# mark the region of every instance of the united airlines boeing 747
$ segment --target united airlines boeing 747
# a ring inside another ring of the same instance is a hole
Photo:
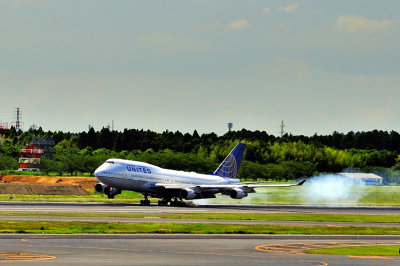
[[[270,184],[242,183],[236,178],[246,145],[239,142],[218,167],[213,174],[209,175],[165,169],[146,163],[142,162],[118,159],[109,159],[95,170],[95,176],[100,182],[94,187],[97,192],[106,194],[109,198],[113,198],[123,190],[129,190],[139,192],[143,194],[145,199],[140,201],[141,205],[151,205],[148,196],[159,198],[158,205],[165,206],[169,203],[173,206],[183,205],[183,199],[188,200],[210,198],[215,198],[218,193],[229,196],[234,199],[240,199],[247,196],[250,193],[256,192],[254,188],[267,187],[281,187],[300,186],[306,181],[304,180],[296,184]]]

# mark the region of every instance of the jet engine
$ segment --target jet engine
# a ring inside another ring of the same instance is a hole
[[[232,189],[231,189],[229,194],[231,198],[236,199],[240,199],[247,196],[247,193],[240,188],[234,188]]]
[[[107,186],[101,183],[99,183],[95,185],[95,191],[99,193],[105,193],[106,195],[105,190],[107,187]]]
[[[196,192],[191,189],[184,189],[180,191],[180,197],[184,199],[189,200],[194,199],[196,196]]]

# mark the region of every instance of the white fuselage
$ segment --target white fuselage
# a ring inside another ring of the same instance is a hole
[[[165,169],[143,162],[118,159],[109,159],[95,170],[95,177],[102,183],[111,187],[117,188],[121,190],[130,190],[140,192],[154,193],[153,188],[155,184],[160,184],[179,185],[183,187],[190,187],[198,185],[214,185],[235,184],[241,182],[237,179],[233,178],[226,178],[214,175],[199,174],[194,172],[188,172]]]

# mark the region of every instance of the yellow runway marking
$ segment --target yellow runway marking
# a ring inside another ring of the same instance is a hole
[[[45,260],[54,259],[57,257],[53,256],[40,254],[22,253],[0,253],[0,262],[11,261],[36,261]]]
[[[384,259],[389,260],[394,259],[393,257],[385,256],[369,256],[353,255],[348,255],[348,257],[355,258],[371,259]]]

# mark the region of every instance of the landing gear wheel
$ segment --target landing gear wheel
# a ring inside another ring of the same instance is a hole
[[[174,200],[170,200],[170,206],[175,206],[180,207],[185,206],[185,202],[181,200],[178,200],[176,197]]]
[[[108,199],[114,199],[114,195],[108,195]]]
[[[140,205],[143,206],[150,206],[150,202],[151,204],[150,200],[146,199],[148,200],[144,199],[146,200],[140,200]]]
[[[140,205],[143,206],[150,206],[150,200],[148,200],[148,195],[146,194],[144,194],[145,199],[144,200],[140,200]]]
[[[159,206],[167,206],[168,204],[168,200],[162,199],[164,200],[159,200],[158,203]]]

